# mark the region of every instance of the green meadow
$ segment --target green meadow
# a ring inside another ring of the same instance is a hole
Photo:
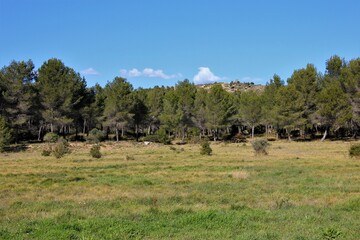
[[[350,158],[348,152],[351,143],[339,141],[317,142],[299,142],[273,141],[266,156],[255,155],[250,143],[238,144],[212,143],[213,155],[209,156],[200,155],[200,146],[194,144],[166,146],[154,144],[147,146],[134,142],[104,143],[101,148],[103,158],[93,159],[89,154],[90,144],[71,143],[71,153],[59,159],[40,155],[44,146],[40,144],[29,145],[25,151],[0,154],[0,239],[285,239],[360,239],[360,159]]]

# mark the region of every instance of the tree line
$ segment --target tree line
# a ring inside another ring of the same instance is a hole
[[[178,138],[184,142],[191,138],[200,138],[207,137],[215,140],[228,140],[247,135],[253,137],[256,133],[274,137],[313,139],[321,135],[323,139],[329,135],[337,137],[355,137],[359,134],[360,124],[360,58],[347,61],[335,55],[326,61],[326,71],[323,75],[311,64],[294,71],[291,77],[287,79],[287,83],[276,74],[269,81],[262,92],[247,91],[231,93],[224,90],[220,84],[213,84],[210,89],[199,88],[187,80],[180,81],[173,87],[156,86],[149,89],[135,88],[123,77],[116,77],[103,87],[97,84],[93,87],[87,87],[85,78],[58,59],[48,59],[37,71],[32,61],[14,61],[0,70],[0,142],[41,141],[46,133],[53,132],[68,138],[80,139],[94,128],[104,131],[108,139],[118,140],[131,138],[138,140],[139,138],[164,134],[171,138]]]

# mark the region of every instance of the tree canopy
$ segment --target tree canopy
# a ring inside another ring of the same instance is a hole
[[[127,79],[117,76],[103,87],[98,84],[92,87],[86,87],[86,79],[59,59],[53,58],[46,61],[36,70],[32,61],[13,61],[0,70],[0,117],[1,146],[14,142],[33,140],[41,140],[46,133],[52,132],[68,138],[81,139],[81,135],[86,136],[94,128],[105,133],[107,139],[135,139],[158,134],[168,137],[177,138],[183,143],[195,137],[217,140],[228,140],[239,134],[253,137],[257,134],[266,134],[274,137],[324,139],[328,136],[337,137],[357,137],[360,132],[360,58],[347,61],[334,54],[327,60],[325,73],[320,73],[313,64],[307,64],[304,68],[296,69],[286,82],[275,74],[261,91],[252,91],[246,88],[239,92],[224,88],[222,84],[198,86],[186,79],[177,83],[174,87],[157,86],[149,89],[135,89]]]

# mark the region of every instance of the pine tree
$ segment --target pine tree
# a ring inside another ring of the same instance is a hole
[[[65,66],[63,62],[57,59],[50,59],[40,67],[39,72],[38,80],[36,84],[40,96],[40,100],[42,107],[41,112],[46,124],[50,126],[50,131],[54,132],[57,127],[58,132],[65,134],[65,127],[71,125],[75,120],[81,116],[81,112],[80,110],[84,103],[84,98],[86,90],[86,86],[85,79],[80,77],[80,74],[75,72],[73,69]]]
[[[262,114],[262,100],[260,96],[256,92],[250,91],[249,92],[245,92],[240,95],[240,115],[243,122],[247,125],[251,127],[251,137],[254,138],[254,131],[255,127],[261,123],[263,115]]]
[[[106,125],[114,128],[116,135],[116,141],[120,140],[119,130],[121,130],[121,137],[124,137],[124,133],[125,129],[131,122],[133,116],[130,112],[131,108],[131,93],[133,89],[132,85],[123,78],[119,77],[115,77],[113,81],[108,83],[105,87],[104,91],[104,95],[106,96],[105,102],[104,115],[106,119]]]
[[[2,152],[4,151],[6,146],[10,143],[11,137],[11,130],[8,126],[8,125],[5,120],[5,118],[0,115],[0,152]]]

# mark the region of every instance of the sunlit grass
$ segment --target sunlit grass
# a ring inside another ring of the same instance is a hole
[[[323,232],[330,228],[341,231],[341,239],[358,239],[360,232],[360,160],[348,157],[349,142],[307,142],[301,143],[285,142],[271,142],[268,155],[262,156],[255,155],[250,144],[235,144],[215,143],[211,144],[213,156],[200,155],[200,145],[183,145],[183,151],[173,151],[169,146],[153,145],[145,146],[139,143],[126,142],[103,144],[101,150],[103,157],[99,159],[91,158],[89,151],[92,145],[80,144],[72,144],[72,153],[60,159],[41,156],[42,145],[32,145],[25,152],[0,154],[0,239],[117,239],[121,238],[172,239],[222,239],[227,238],[250,239],[321,239]]]

